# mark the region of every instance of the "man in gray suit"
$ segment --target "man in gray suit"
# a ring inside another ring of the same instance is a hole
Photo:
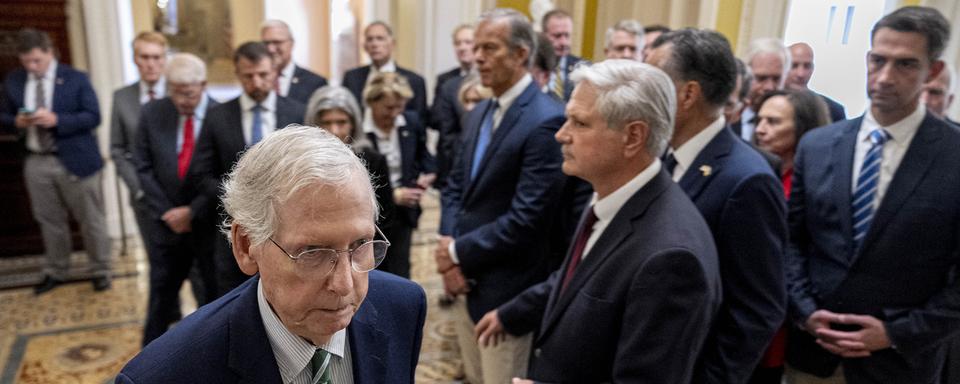
[[[160,33],[150,31],[140,33],[133,41],[134,60],[140,76],[140,80],[114,91],[110,132],[111,145],[110,152],[119,176],[127,186],[130,193],[130,200],[144,244],[147,244],[147,220],[143,198],[144,194],[140,186],[134,161],[134,156],[138,122],[142,105],[151,101],[165,98],[166,86],[163,76],[168,46],[166,38]]]

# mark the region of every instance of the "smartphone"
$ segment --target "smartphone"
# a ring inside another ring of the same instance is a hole
[[[23,114],[30,115],[34,113],[34,111],[26,108],[19,108],[18,113],[19,114]]]

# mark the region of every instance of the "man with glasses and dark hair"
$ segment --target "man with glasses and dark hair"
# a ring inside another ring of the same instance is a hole
[[[246,152],[225,181],[223,203],[230,218],[228,232],[236,261],[244,272],[255,276],[222,298],[202,308],[149,345],[122,370],[117,381],[143,383],[198,382],[309,383],[412,383],[419,355],[426,305],[424,290],[412,282],[373,269],[382,262],[389,244],[375,224],[379,209],[366,167],[350,148],[329,132],[312,127],[290,126],[269,136]]]
[[[267,20],[261,26],[261,40],[273,56],[277,74],[274,84],[274,91],[280,96],[291,98],[305,105],[315,90],[327,85],[327,79],[307,69],[295,64],[292,59],[292,51],[294,44],[293,35],[288,24],[280,20]]]

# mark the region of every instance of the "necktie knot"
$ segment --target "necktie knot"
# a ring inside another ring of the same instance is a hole
[[[675,169],[678,164],[678,162],[675,157],[675,152],[667,150],[669,151],[664,155],[662,159],[664,168],[667,173],[672,177]]]
[[[869,137],[870,141],[875,145],[883,145],[890,137],[888,133],[882,128],[878,128],[869,133]]]

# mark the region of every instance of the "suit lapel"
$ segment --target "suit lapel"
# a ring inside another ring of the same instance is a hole
[[[483,119],[492,102],[490,99],[478,103],[468,116],[468,121],[464,131],[464,157],[462,162],[464,184],[463,201],[466,201],[473,189],[476,180],[470,177],[477,141]]]
[[[355,383],[380,383],[387,382],[385,361],[387,349],[390,344],[390,336],[377,327],[378,312],[371,301],[366,301],[361,307],[347,328]]]
[[[64,109],[61,103],[65,102],[66,98],[64,97],[57,97],[58,94],[62,94],[65,82],[65,77],[64,75],[65,71],[64,64],[58,63],[56,70],[55,78],[53,79],[54,83],[53,88],[53,94],[50,98],[52,102],[51,107],[51,111],[58,112]]]
[[[672,182],[665,172],[661,171],[625,203],[607,226],[585,258],[578,266],[566,290],[560,295],[560,279],[551,293],[551,298],[548,303],[538,340],[545,338],[578,293],[604,263],[630,235],[643,229],[635,227],[636,221],[642,217],[650,203],[661,194]],[[564,271],[571,258],[569,249],[564,265]],[[549,305],[551,301],[555,304]]]
[[[874,217],[864,241],[860,254],[870,245],[883,229],[894,218],[901,207],[907,200],[924,177],[942,148],[938,148],[936,144],[942,133],[934,117],[928,112],[906,152],[887,189],[885,194],[876,211]]]
[[[178,156],[179,154],[177,150],[179,114],[174,105],[168,99],[163,101],[163,121],[159,122],[158,127],[160,132],[156,134],[160,136],[161,148],[170,148],[164,151],[169,163],[178,167]]]
[[[400,146],[401,160],[401,168],[402,180],[416,180],[417,176],[415,173],[416,161],[415,157],[417,148],[416,136],[414,135],[409,126],[405,125],[398,128],[397,126]]]
[[[526,106],[532,99],[539,90],[536,88],[535,83],[531,83],[515,100],[505,112],[499,125],[496,125],[490,142],[482,158],[476,177],[477,180],[481,179],[488,164],[499,146],[510,132],[526,108]]]
[[[232,311],[229,316],[228,365],[239,377],[239,383],[281,383],[278,365],[275,358],[260,315],[257,296],[257,284],[260,278],[248,280],[246,287],[237,299],[239,303]]]
[[[852,227],[851,206],[852,171],[857,133],[862,121],[862,117],[855,119],[849,120],[833,140],[834,144],[830,154],[831,160],[829,164],[836,167],[833,171],[826,174],[833,174],[833,185],[831,189],[834,194],[834,201],[837,206],[837,212],[841,230],[844,238],[845,249],[844,254],[848,256],[839,262],[849,263],[851,259],[853,239]],[[820,154],[812,154],[817,157]]]
[[[717,174],[722,171],[722,159],[729,154],[736,139],[730,131],[726,129],[721,129],[713,139],[702,149],[688,169],[684,173],[678,183],[690,198],[695,201],[704,189],[715,176]]]
[[[244,136],[242,119],[243,113],[242,107],[238,97],[229,103],[233,104],[226,108],[234,109],[232,113],[227,113],[226,119],[227,119],[223,127],[225,129],[232,133],[229,136],[232,142],[234,150],[229,153],[238,153],[246,149],[246,140]],[[229,171],[229,169],[224,171]]]

